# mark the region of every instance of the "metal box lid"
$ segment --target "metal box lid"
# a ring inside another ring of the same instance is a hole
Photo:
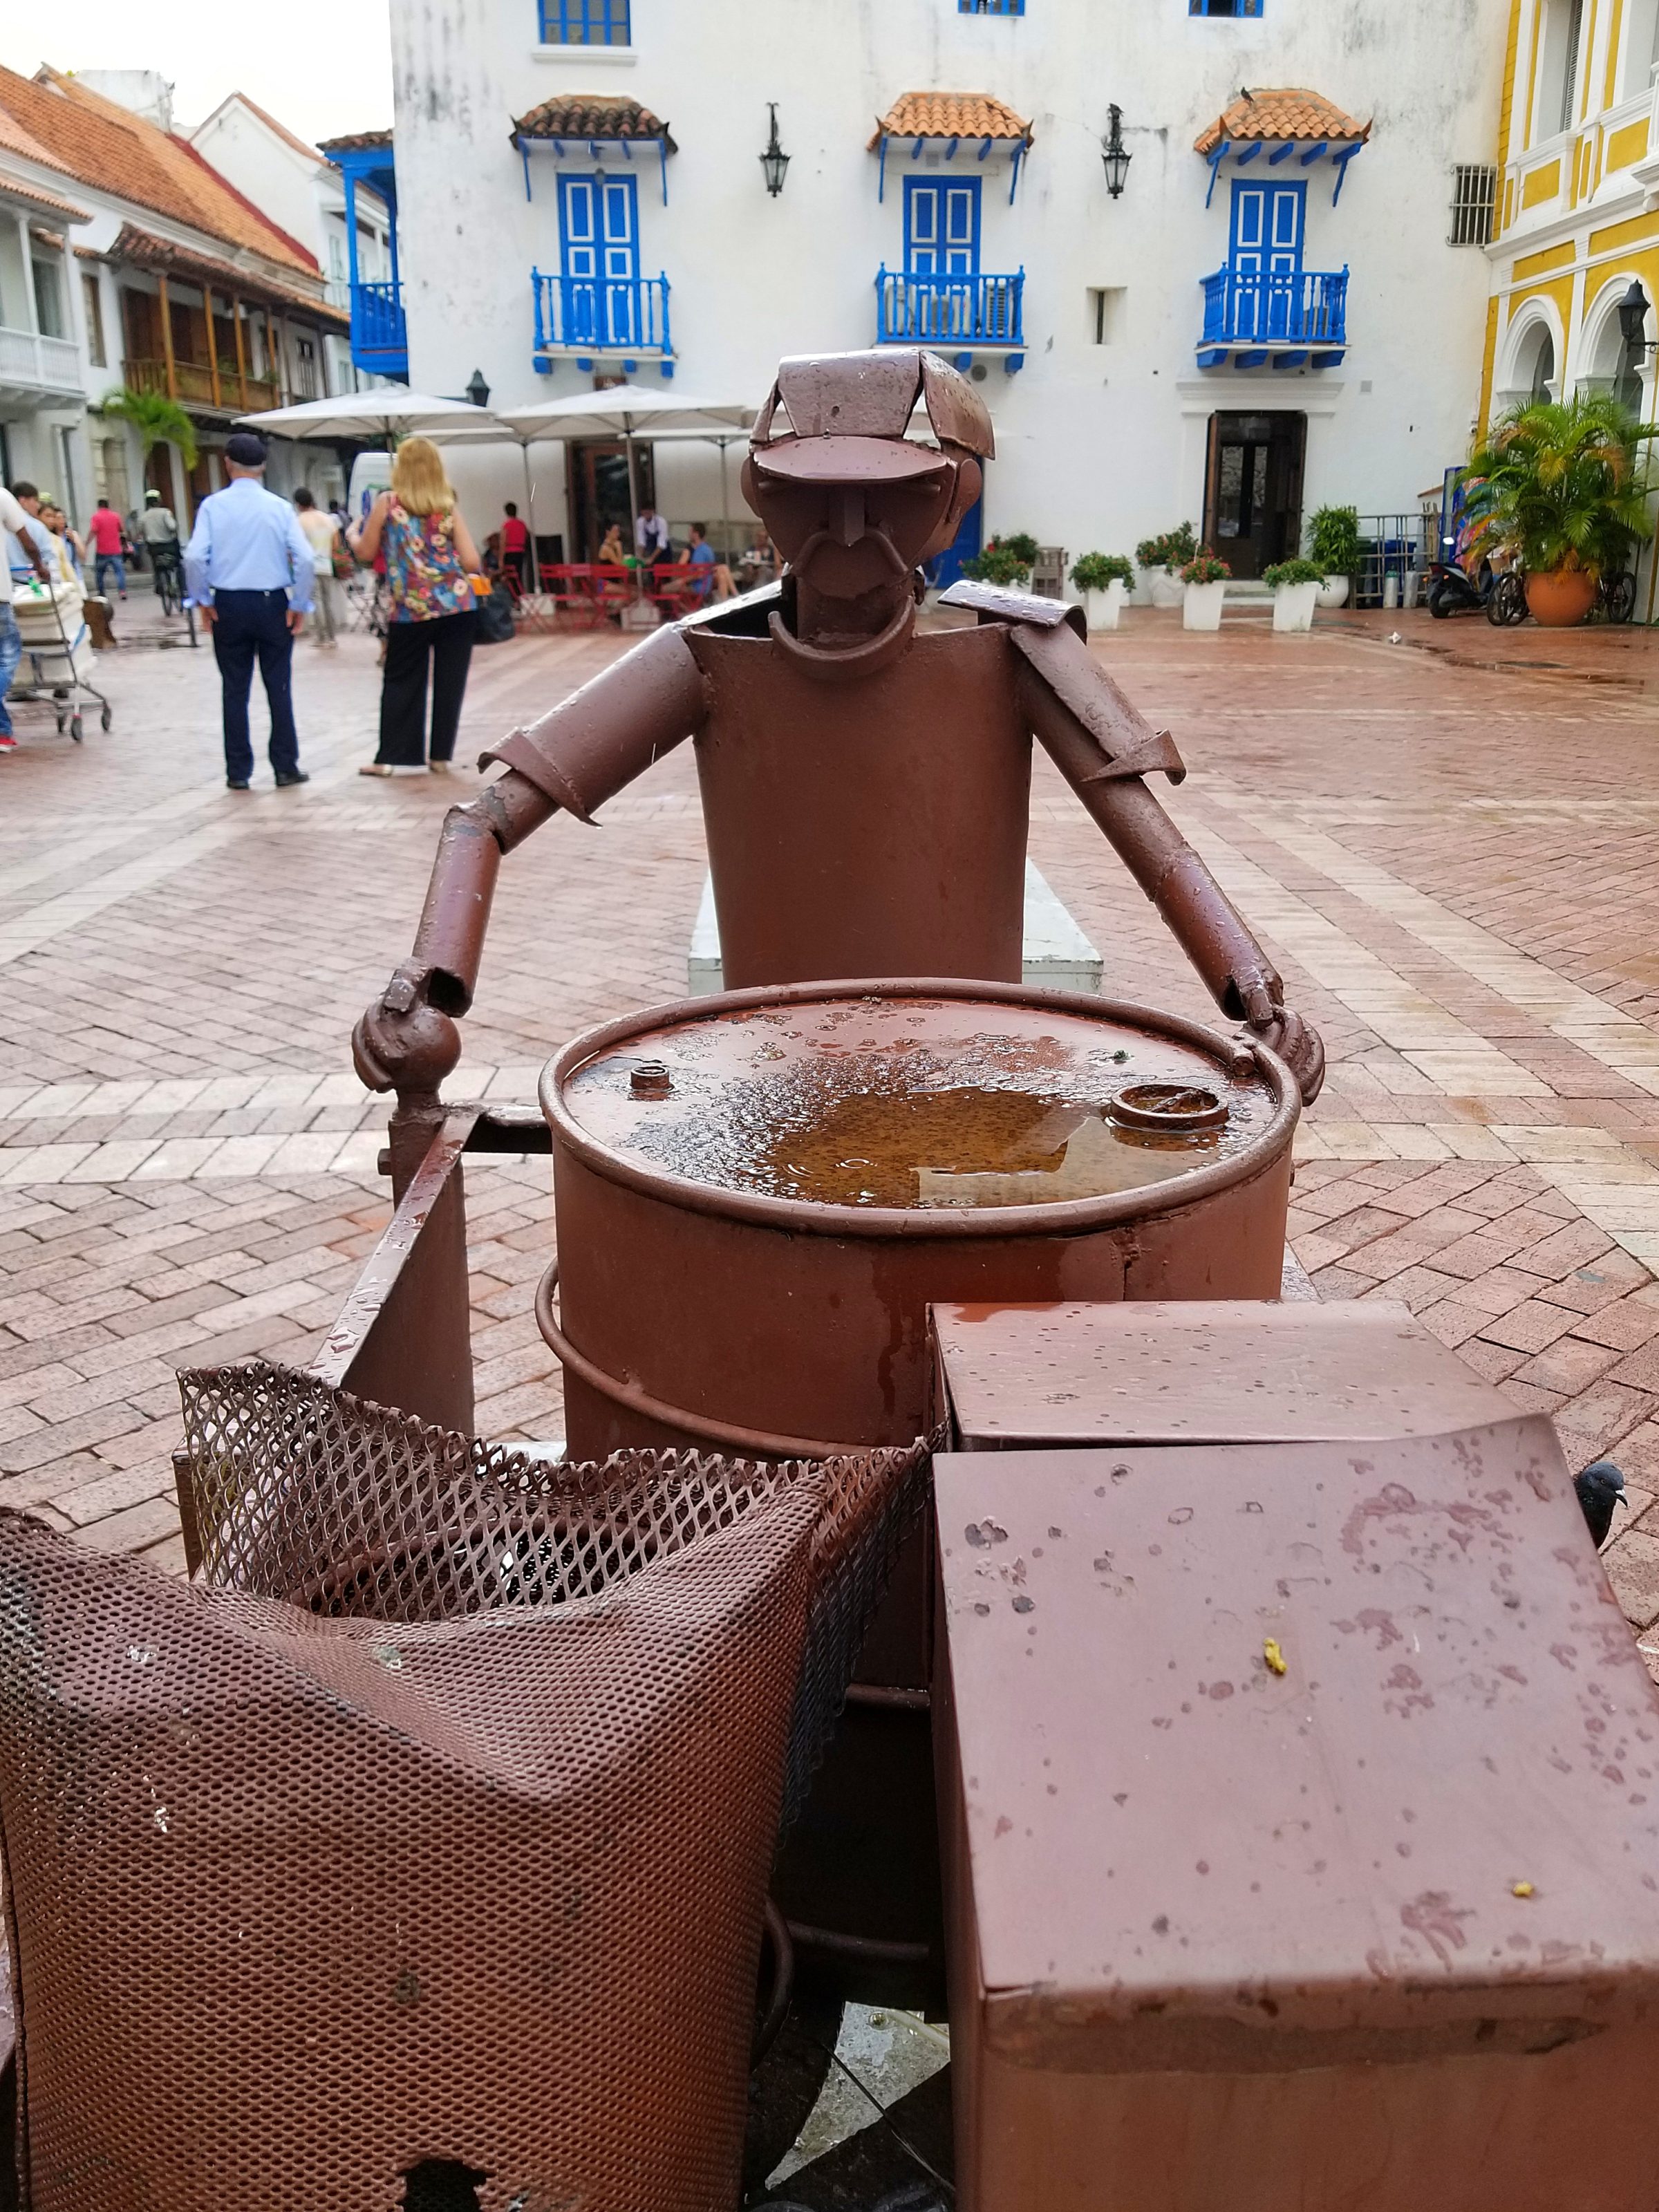
[[[934,1305],[931,1316],[954,1438],[963,1450],[1121,1442],[1243,1442],[1340,1437],[1353,1440],[1437,1433],[1508,1419],[1515,1407],[1414,1321],[1403,1304],[1381,1300],[1337,1304],[1227,1302]]]
[[[938,1459],[941,1817],[957,1891],[969,1884],[985,2037],[1017,2063],[1073,2070],[1263,2069],[1392,2057],[1548,2049],[1659,2001],[1659,1702],[1599,1564],[1550,1424],[1534,1416],[1445,1437],[1384,1443],[956,1455]]]

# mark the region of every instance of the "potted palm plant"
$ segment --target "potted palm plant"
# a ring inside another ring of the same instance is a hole
[[[1219,629],[1226,583],[1231,574],[1229,565],[1204,548],[1183,565],[1180,573],[1183,586],[1183,628],[1189,630],[1215,631]]]
[[[1176,572],[1194,556],[1197,548],[1190,524],[1183,523],[1176,530],[1140,542],[1135,556],[1152,605],[1170,608],[1182,604],[1182,593]]]
[[[1080,556],[1069,572],[1072,583],[1082,594],[1089,631],[1115,631],[1119,626],[1120,614],[1134,576],[1133,565],[1124,556],[1092,552]]]
[[[1338,608],[1346,603],[1353,579],[1362,564],[1362,548],[1356,507],[1326,506],[1316,511],[1310,524],[1309,558],[1322,577],[1316,604],[1323,608]]]
[[[1270,565],[1263,572],[1262,580],[1274,592],[1273,629],[1282,632],[1305,632],[1311,629],[1315,606],[1325,582],[1324,572],[1317,563],[1300,557]]]
[[[1637,447],[1654,437],[1659,426],[1644,422],[1613,394],[1603,393],[1519,404],[1498,419],[1473,453],[1466,473],[1475,550],[1523,569],[1528,610],[1542,626],[1564,627],[1583,623],[1595,604],[1601,576],[1624,568],[1633,544],[1651,535],[1644,472],[1637,465]]]

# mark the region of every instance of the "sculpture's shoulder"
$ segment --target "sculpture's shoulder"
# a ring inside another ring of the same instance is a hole
[[[783,594],[782,582],[774,582],[738,597],[707,606],[680,618],[675,626],[694,638],[701,636],[768,637],[769,616],[781,608]]]
[[[981,624],[994,623],[1027,624],[1048,630],[1068,624],[1086,640],[1086,617],[1079,605],[1006,587],[963,579],[941,593],[938,605],[975,612]]]

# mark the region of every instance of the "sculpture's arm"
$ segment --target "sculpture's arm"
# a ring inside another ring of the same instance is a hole
[[[1044,627],[1018,622],[1010,633],[1021,658],[1018,682],[1021,708],[1030,727],[1163,917],[1224,1013],[1248,1026],[1290,1065],[1308,1103],[1322,1086],[1326,1058],[1319,1033],[1285,1005],[1282,981],[1244,921],[1143,781],[1143,773],[1160,769],[1178,782],[1186,772],[1169,735],[1152,732],[1068,624]]]
[[[353,1031],[354,1058],[361,1079],[372,1089],[434,1094],[461,1055],[456,1019],[471,1005],[500,860],[556,811],[591,823],[595,809],[702,726],[708,705],[696,661],[678,628],[666,628],[601,673],[526,730],[520,730],[482,757],[509,772],[446,817],[412,952]]]

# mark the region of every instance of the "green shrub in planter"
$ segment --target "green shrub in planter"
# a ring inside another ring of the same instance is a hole
[[[1327,572],[1315,562],[1297,557],[1271,565],[1263,571],[1262,580],[1269,588],[1276,589],[1279,586],[1323,583]]]
[[[1023,558],[1016,543],[992,540],[981,553],[963,562],[963,574],[970,579],[1004,587],[1024,588],[1030,581],[1033,561]]]
[[[1005,550],[1012,553],[1021,561],[1028,569],[1034,568],[1038,556],[1039,548],[1036,540],[1029,533],[1018,532],[1001,537],[996,541]]]
[[[1205,548],[1187,562],[1181,570],[1181,580],[1184,584],[1204,585],[1229,580],[1232,575],[1230,566]]]
[[[1310,526],[1310,556],[1322,581],[1327,577],[1350,576],[1358,574],[1362,563],[1362,549],[1357,508],[1351,507],[1325,507],[1315,513]]]
[[[1134,580],[1133,564],[1124,556],[1091,552],[1079,556],[1070,571],[1070,580],[1079,591],[1103,591],[1115,580],[1131,586]]]
[[[1194,557],[1198,549],[1192,526],[1184,521],[1176,530],[1142,542],[1136,548],[1136,562],[1144,568],[1179,568]]]

